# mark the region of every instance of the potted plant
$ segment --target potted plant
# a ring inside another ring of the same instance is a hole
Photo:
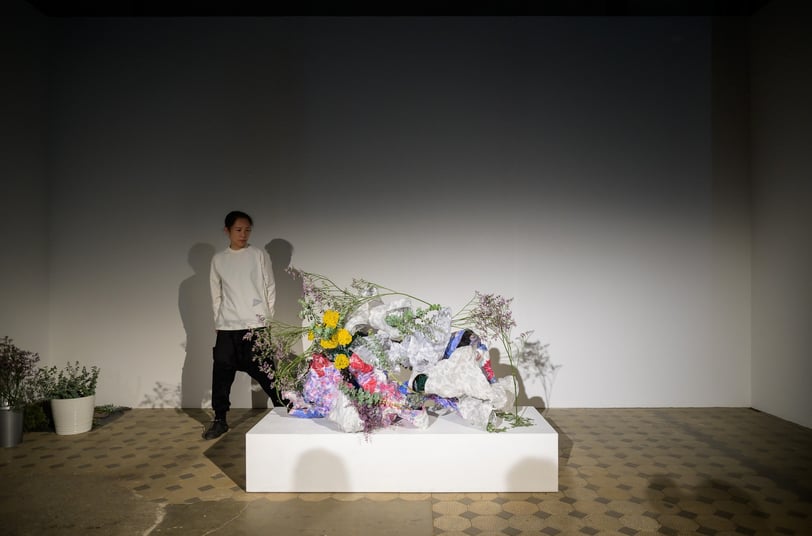
[[[38,399],[38,385],[35,380],[37,371],[36,366],[39,360],[39,354],[23,350],[16,346],[8,336],[4,336],[0,341],[0,446],[5,447],[14,447],[22,441],[24,414],[24,407]]]
[[[96,365],[89,368],[80,366],[78,360],[74,363],[68,362],[64,369],[53,366],[40,369],[37,374],[38,383],[45,399],[50,399],[52,413],[56,433],[60,435],[69,435],[87,432],[92,428],[96,388],[100,370]]]

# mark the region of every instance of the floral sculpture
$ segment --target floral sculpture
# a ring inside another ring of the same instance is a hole
[[[302,281],[301,316],[304,326],[293,326],[274,321],[267,322],[267,328],[249,333],[262,368],[289,402],[291,415],[304,418],[325,417],[336,423],[342,431],[369,433],[380,428],[403,423],[420,428],[428,426],[428,409],[441,413],[455,412],[473,426],[490,431],[503,431],[502,423],[518,426],[530,425],[530,421],[518,415],[516,403],[517,383],[510,332],[515,325],[510,307],[512,300],[496,295],[476,292],[471,301],[455,316],[448,308],[363,280],[353,280],[350,289],[343,289],[324,276],[289,268],[291,274]],[[487,341],[499,341],[506,350],[513,372],[510,377],[496,378],[490,363]],[[308,347],[302,352],[296,350],[306,338]]]

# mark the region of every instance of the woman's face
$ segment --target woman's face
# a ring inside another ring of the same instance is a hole
[[[252,230],[251,224],[246,218],[238,218],[230,228],[226,228],[226,231],[229,237],[230,243],[230,248],[234,250],[238,250],[246,247]]]

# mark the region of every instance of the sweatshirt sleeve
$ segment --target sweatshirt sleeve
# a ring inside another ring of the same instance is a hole
[[[261,254],[260,261],[264,288],[266,300],[270,316],[268,320],[273,319],[275,312],[275,299],[276,295],[275,282],[272,269],[272,263],[266,250],[260,250]]]
[[[216,256],[212,260],[210,268],[210,283],[213,312],[215,323],[217,322],[217,318],[222,300],[222,288],[220,276],[216,268],[215,262]]]

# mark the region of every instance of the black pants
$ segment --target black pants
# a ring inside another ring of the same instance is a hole
[[[257,363],[253,358],[252,341],[243,338],[249,330],[240,330],[230,331],[218,330],[215,346],[213,350],[212,397],[212,405],[217,419],[224,419],[230,407],[230,391],[237,371],[244,371],[256,380],[270,398],[274,406],[284,406],[277,390],[265,373],[260,370]]]

